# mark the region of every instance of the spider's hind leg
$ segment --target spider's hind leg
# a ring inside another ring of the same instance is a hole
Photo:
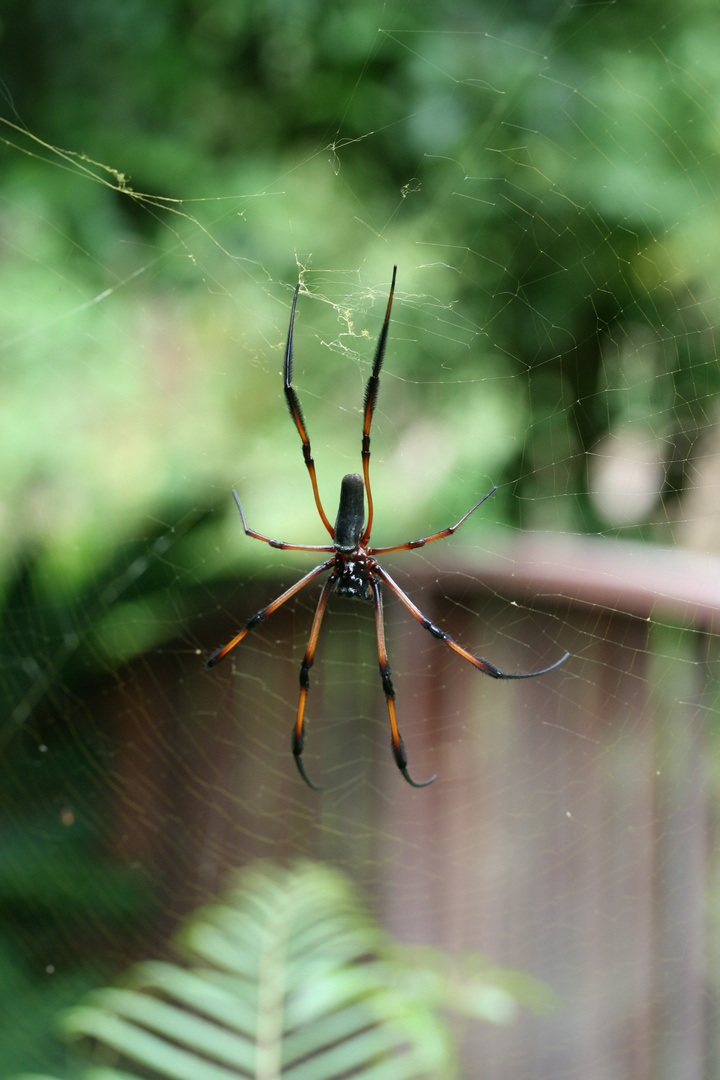
[[[373,521],[373,502],[370,484],[369,470],[370,460],[370,428],[378,397],[380,372],[384,357],[387,341],[390,318],[395,288],[397,266],[394,266],[388,302],[385,317],[376,348],[372,372],[366,387],[363,408],[364,418],[361,454],[362,458],[363,474],[368,507],[367,522],[360,542],[365,545],[370,537]]]
[[[325,512],[320,498],[314,462],[312,455],[309,437],[297,394],[292,384],[293,342],[295,313],[300,286],[298,281],[293,298],[288,335],[285,351],[284,368],[284,392],[290,413],[301,439],[304,461],[310,477],[316,506],[320,517],[330,536],[334,538],[333,528]]]

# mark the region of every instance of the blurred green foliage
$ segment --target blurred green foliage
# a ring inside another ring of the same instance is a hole
[[[140,964],[125,973],[119,986],[94,992],[61,1018],[65,1039],[82,1042],[91,1063],[79,1075],[117,1080],[150,1074],[163,1078],[200,1075],[305,1075],[324,1078],[393,1076],[449,1078],[458,1075],[454,1037],[442,1014],[488,1023],[511,1024],[523,1003],[538,1012],[550,1012],[557,1002],[546,986],[515,971],[493,969],[477,954],[458,961],[442,951],[395,945],[358,900],[357,885],[334,868],[304,861],[286,868],[266,861],[254,864],[233,877],[222,898],[196,912],[184,925],[178,943],[185,965],[154,961]]]
[[[228,492],[241,486],[251,526],[288,541],[322,543],[295,433],[282,403],[280,373],[290,298],[299,272],[304,284],[296,325],[296,377],[331,519],[340,475],[358,465],[361,396],[394,262],[400,267],[389,350],[373,435],[377,541],[390,543],[452,522],[493,483],[501,485],[483,520],[502,525],[596,531],[601,525],[588,493],[587,455],[604,435],[628,423],[645,425],[666,448],[666,499],[678,498],[700,439],[717,417],[716,297],[720,288],[720,162],[717,151],[719,11],[711,1],[617,5],[509,2],[342,3],[335,0],[184,0],[31,0],[2,8],[3,151],[0,178],[0,571],[3,741],[25,725],[32,746],[42,745],[46,725],[72,717],[86,736],[98,723],[76,706],[88,681],[178,634],[197,612],[215,605],[210,586],[268,558],[262,546],[244,543]],[[26,773],[22,785],[6,787],[5,811],[26,836],[37,813],[37,789]],[[6,778],[30,759],[22,738],[4,752]],[[0,910],[12,932],[24,900],[4,889]],[[51,838],[64,797],[60,783],[47,793]]]
[[[0,994],[3,1004],[0,1022],[0,1077],[14,1076],[22,1068],[64,1069],[66,1055],[55,1034],[58,1011],[77,1002],[78,996],[111,977],[129,954],[154,913],[147,880],[137,869],[118,865],[101,847],[98,823],[106,817],[107,778],[105,736],[98,730],[84,732],[81,745],[51,723],[45,730],[49,745],[37,745],[38,729],[32,722],[0,757],[0,910],[3,922],[0,937]]]
[[[389,539],[450,520],[494,481],[502,488],[487,511],[497,523],[593,530],[600,526],[587,493],[586,455],[603,435],[627,422],[646,424],[668,447],[668,488],[680,489],[688,449],[709,422],[720,385],[715,353],[718,164],[713,110],[720,76],[706,43],[719,17],[709,2],[663,12],[654,4],[604,11],[553,4],[426,4],[420,9],[330,3],[71,3],[32,2],[3,12],[6,150],[0,192],[4,236],[0,448],[3,475],[0,576],[7,588],[32,566],[32,587],[52,623],[74,608],[90,616],[67,620],[83,643],[106,614],[96,600],[132,549],[167,534],[172,541],[177,600],[130,622],[138,652],[172,631],[173,617],[190,613],[184,590],[268,554],[241,542],[228,490],[241,485],[252,523],[272,535],[311,541],[319,535],[295,437],[281,403],[279,372],[290,292],[299,269],[314,299],[300,298],[295,374],[307,411],[330,515],[340,475],[357,460],[357,433],[345,436],[345,416],[356,415],[393,261],[400,268],[390,347],[375,430],[377,526]],[[231,513],[213,515],[212,542],[185,550],[172,531],[224,503]],[[113,628],[103,635],[110,663],[129,654]],[[127,599],[135,604],[158,584],[140,573]],[[636,348],[638,329],[651,336],[653,348]]]
[[[589,5],[464,3],[449,10],[439,0],[415,9],[331,3],[73,3],[36,2],[4,12],[6,118],[44,141],[44,148],[7,128],[8,147],[2,183],[6,244],[2,426],[10,513],[8,556],[35,538],[70,573],[93,579],[99,563],[133,523],[213,505],[241,477],[263,529],[281,531],[291,509],[299,532],[316,524],[294,467],[285,481],[278,473],[300,457],[279,402],[277,374],[290,290],[299,271],[320,303],[302,302],[297,323],[300,391],[337,415],[326,437],[323,416],[312,416],[315,442],[338,443],[338,411],[355,410],[393,261],[400,264],[398,298],[383,393],[386,428],[375,433],[379,451],[432,443],[433,469],[409,480],[413,502],[394,511],[398,526],[416,527],[442,489],[444,506],[459,508],[491,481],[513,484],[495,503],[498,522],[596,529],[583,457],[609,429],[640,416],[660,438],[686,446],[706,423],[719,387],[710,304],[716,293],[718,169],[714,112],[719,76],[707,43],[719,17],[711,3],[596,11]],[[623,373],[612,359],[632,345],[637,327],[651,331],[656,344],[643,368]],[[636,407],[615,391],[635,385]],[[223,573],[223,564],[211,561],[198,575]]]

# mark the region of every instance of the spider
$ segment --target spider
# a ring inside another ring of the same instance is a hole
[[[338,513],[333,527],[325,512],[319,494],[314,462],[304,419],[296,392],[292,384],[293,332],[300,282],[294,292],[284,362],[284,392],[289,410],[300,437],[305,464],[309,474],[318,513],[333,542],[328,545],[298,545],[275,540],[249,528],[237,492],[232,491],[246,536],[262,541],[277,549],[328,553],[329,557],[253,616],[227,644],[214,652],[206,662],[206,669],[213,668],[256,627],[288,600],[326,571],[330,573],[321,591],[299,677],[300,687],[298,711],[292,735],[292,753],[302,779],[315,791],[324,790],[309,779],[302,758],[305,733],[304,719],[309,680],[322,620],[331,592],[336,591],[339,596],[368,601],[374,605],[380,674],[389,717],[394,760],[404,779],[414,788],[424,788],[436,780],[436,774],[422,782],[415,781],[408,772],[408,759],[396,719],[395,696],[386,649],[381,584],[386,586],[428,632],[482,672],[496,679],[525,679],[544,675],[561,665],[568,657],[568,652],[552,665],[539,671],[523,673],[504,673],[491,663],[470,653],[424,615],[374,557],[392,552],[415,549],[453,534],[495,491],[495,486],[455,524],[427,537],[387,547],[368,547],[373,521],[373,503],[370,484],[370,427],[378,396],[379,378],[385,352],[397,271],[394,266],[386,313],[375,352],[373,367],[365,392],[363,410],[364,416],[361,455],[363,474],[348,474],[342,478]],[[364,514],[364,497],[367,501],[367,523]]]

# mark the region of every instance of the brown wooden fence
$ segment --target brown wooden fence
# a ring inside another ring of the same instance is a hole
[[[336,599],[327,616],[308,701],[307,771],[328,786],[320,795],[302,786],[289,754],[299,666],[311,620],[313,595],[278,613],[216,670],[206,674],[194,647],[175,649],[133,668],[112,707],[117,740],[115,849],[160,874],[170,918],[221,886],[226,871],[255,857],[320,857],[343,865],[366,891],[372,908],[400,940],[440,945],[461,957],[478,950],[494,964],[516,967],[546,982],[557,996],[557,1008],[546,1016],[523,1011],[511,1026],[462,1028],[467,1075],[495,1080],[581,1078],[585,1080],[690,1080],[714,1074],[718,953],[713,932],[714,719],[713,673],[720,606],[720,559],[611,541],[526,536],[492,550],[454,548],[431,562],[415,552],[412,578],[400,578],[424,610],[457,638],[507,671],[546,666],[568,649],[573,655],[562,668],[540,679],[502,684],[483,677],[416,625],[399,604],[386,603],[388,645],[412,774],[421,779],[437,771],[437,783],[419,792],[405,785],[392,762],[369,608]],[[299,573],[287,561],[281,579],[240,587],[194,630],[208,652]]]

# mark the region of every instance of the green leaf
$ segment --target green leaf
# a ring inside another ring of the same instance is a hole
[[[354,887],[339,872],[304,862],[288,870],[264,862],[239,874],[222,900],[201,910],[187,923],[179,942],[191,966],[185,969],[165,962],[144,963],[130,970],[122,986],[96,992],[63,1019],[67,1037],[91,1039],[106,1063],[112,1051],[124,1076],[133,1076],[133,1069],[169,1080],[229,1080],[238,1077],[283,1077],[287,1080],[332,1080],[349,1072],[359,1077],[418,1078],[449,1074],[449,1044],[444,1025],[398,983],[395,987],[386,962],[379,959],[388,938],[358,904]],[[119,1080],[120,1073],[105,1068],[102,1080]]]
[[[277,1080],[334,1080],[351,1075],[363,1080],[418,1080],[455,1075],[452,1041],[438,1009],[502,1023],[513,1018],[518,1005],[512,982],[522,998],[525,988],[522,975],[514,974],[511,981],[473,956],[457,961],[438,950],[395,946],[361,906],[354,884],[331,867],[304,862],[285,869],[264,861],[238,874],[224,897],[193,915],[178,938],[187,966],[157,961],[138,964],[127,973],[121,986],[95,991],[81,1005],[64,1015],[65,1036],[74,1041],[90,1040],[99,1064],[83,1073],[83,1080],[136,1080],[137,1076],[171,1080]],[[541,1001],[543,988],[532,982],[532,993]]]

